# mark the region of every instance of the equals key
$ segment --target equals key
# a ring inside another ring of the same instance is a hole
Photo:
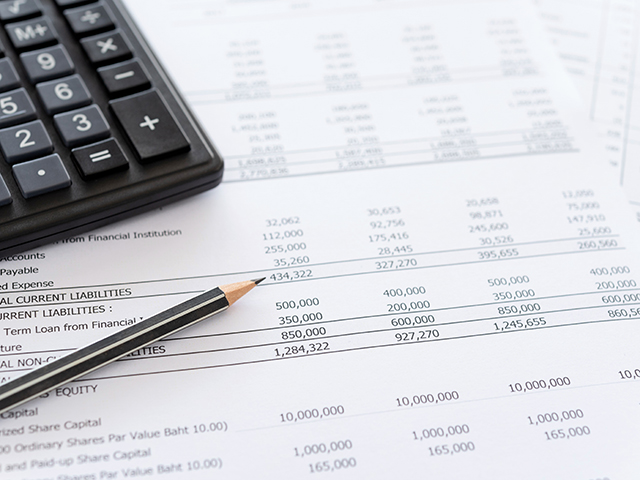
[[[113,138],[84,147],[78,148],[72,150],[72,156],[84,179],[90,179],[122,170],[126,170],[129,165],[127,160],[118,142]]]
[[[141,63],[136,59],[135,59],[115,65],[99,68],[98,72],[105,86],[112,97],[118,97],[150,88],[151,84],[148,73]]]
[[[135,76],[135,72],[132,70],[130,70],[125,72],[117,74],[114,77],[114,79],[119,81],[128,78],[133,77]]]

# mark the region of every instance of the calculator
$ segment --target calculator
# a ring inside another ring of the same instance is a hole
[[[223,161],[160,64],[124,7],[119,0],[9,0],[0,2],[0,194],[0,259],[37,246],[66,238],[216,186],[222,179]]]

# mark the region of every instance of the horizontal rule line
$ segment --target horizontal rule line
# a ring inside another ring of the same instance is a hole
[[[163,354],[155,356],[148,356],[137,358],[123,358],[119,361],[127,361],[150,360],[162,358],[179,357],[206,354],[213,354],[223,352],[247,350],[257,348],[273,347],[293,345],[303,343],[316,343],[343,338],[380,333],[402,332],[407,330],[420,329],[436,330],[440,327],[445,327],[475,323],[480,322],[488,322],[505,319],[509,320],[515,317],[551,315],[555,313],[564,313],[579,310],[587,310],[604,308],[604,306],[594,306],[577,309],[572,308],[535,312],[531,312],[510,316],[506,316],[490,317],[453,322],[422,325],[407,327],[397,327],[367,330],[302,339],[286,340],[258,344],[216,349]],[[532,327],[530,328],[498,330],[489,333],[509,333],[506,331],[525,330],[534,330],[546,327]],[[455,336],[451,337],[443,337],[442,340],[447,339],[467,338],[464,336]],[[164,341],[177,341],[184,340],[183,338],[175,338]],[[409,342],[409,341],[397,343],[424,343],[420,341]],[[640,320],[640,317],[636,317],[635,320]],[[635,318],[627,318],[632,321]]]
[[[456,253],[478,251],[490,249],[503,249],[517,246],[536,245],[572,241],[609,238],[619,238],[618,233],[600,236],[584,237],[573,237],[506,244],[490,246],[463,247],[463,248],[414,253],[393,256],[380,256],[322,262],[311,264],[302,264],[298,266],[271,268],[205,275],[200,275],[159,279],[124,282],[105,284],[79,285],[71,287],[59,287],[23,290],[11,290],[3,293],[4,295],[11,294],[24,294],[38,292],[47,292],[90,289],[129,286],[190,280],[217,278],[269,272],[274,272],[293,269],[307,269],[311,267],[334,265],[343,265],[348,263],[368,261],[398,259],[406,257]],[[576,252],[562,252],[558,254],[581,253],[590,253],[625,249],[623,246],[598,250],[588,249]],[[488,259],[475,261],[435,265],[436,267],[482,263],[500,259]],[[132,298],[130,297],[114,297],[107,299],[97,299],[88,301],[110,300]],[[534,258],[548,254],[520,256],[512,258]],[[290,282],[279,282],[275,283],[262,283],[260,287],[282,283],[292,283]],[[149,295],[149,297],[155,296],[172,295],[172,293]],[[202,289],[185,293],[201,293]],[[319,278],[334,278],[332,277],[315,277]],[[281,252],[284,254],[296,252]],[[1,308],[17,308],[13,307],[0,307]]]
[[[570,323],[566,324],[532,328],[508,331],[500,331],[466,335],[448,338],[438,338],[426,341],[416,341],[348,348],[334,351],[323,351],[309,355],[295,355],[265,359],[206,366],[191,367],[140,373],[134,373],[118,375],[104,376],[98,376],[86,379],[78,379],[73,382],[85,382],[99,380],[103,380],[165,374],[221,368],[236,366],[250,365],[297,358],[307,358],[313,356],[326,355],[368,350],[414,344],[425,344],[453,340],[477,338],[502,334],[507,334],[520,333],[526,331],[536,331],[567,327],[572,327],[596,324],[613,323],[639,319],[621,319],[609,319]],[[322,342],[321,338],[318,342]]]
[[[477,84],[481,82],[492,82],[509,79],[503,72],[497,70],[493,72],[489,72],[485,75],[469,76],[442,81],[426,82],[409,82],[410,76],[400,77],[390,83],[375,85],[363,85],[367,82],[364,77],[350,80],[340,80],[333,82],[328,81],[318,85],[325,88],[311,91],[280,93],[273,94],[268,85],[252,87],[234,90],[226,90],[233,98],[224,97],[216,99],[196,99],[191,96],[191,105],[210,105],[239,102],[263,101],[267,100],[304,97],[321,97],[321,96],[375,92],[398,89],[420,88],[466,84]],[[328,88],[326,86],[357,82],[361,84],[356,87],[344,88]],[[518,77],[535,78],[540,78],[540,69],[534,72]],[[266,92],[266,95],[247,95],[246,92]],[[239,93],[238,97],[233,97],[234,93]]]
[[[240,90],[252,90],[261,89],[280,90],[312,86],[325,86],[328,81],[323,79],[316,81],[311,81],[302,83],[280,84],[272,84],[266,83],[262,85],[247,86],[218,89],[194,90],[185,92],[185,96],[189,97],[193,101],[198,101],[192,97],[217,95]],[[449,69],[440,71],[428,72],[423,72],[422,75],[427,74],[445,74],[489,71],[494,72],[497,70],[502,70],[502,67],[498,64],[484,66]],[[357,77],[337,81],[375,81],[391,79],[405,79],[417,75],[421,75],[414,72],[402,72],[397,74],[362,77]]]
[[[507,135],[516,135],[525,133],[559,131],[566,132],[569,130],[568,126],[562,125],[560,126],[552,126],[545,128],[532,128],[512,130],[502,130],[482,132],[469,132],[452,135],[404,139],[398,140],[381,141],[370,144],[343,145],[326,147],[319,147],[304,149],[287,150],[276,152],[270,152],[230,155],[225,156],[225,160],[242,159],[247,159],[267,154],[278,155],[276,154],[291,155],[332,151],[339,149],[370,146],[382,146],[405,145],[412,143],[417,143],[439,141],[443,141],[460,138],[480,138]],[[470,145],[459,148],[470,148],[475,147],[478,145]],[[563,140],[567,138],[556,138],[555,140]],[[551,140],[549,139],[540,139],[543,140]]]
[[[110,302],[114,301],[129,300],[144,299],[148,298],[165,297],[184,295],[195,295],[203,292],[203,290],[188,290],[190,291],[173,292],[154,294],[142,295],[122,296],[98,299],[79,300],[45,303],[40,303],[20,304],[0,307],[0,311],[8,309],[26,309],[34,307],[53,307],[67,305],[78,305],[90,303]],[[55,288],[48,291],[58,291]],[[11,293],[18,293],[16,292],[8,292]]]
[[[278,285],[329,279],[342,278],[364,275],[427,269],[440,268],[498,262],[507,261],[514,261],[527,259],[590,253],[606,252],[624,250],[624,247],[613,248],[598,250],[588,250],[574,251],[556,252],[532,255],[525,255],[514,257],[510,257],[462,262],[433,265],[428,265],[395,269],[383,269],[370,271],[314,277],[305,278],[276,282],[262,284],[263,287],[269,287]],[[272,270],[283,270],[281,269],[270,269],[263,272],[268,272]],[[300,268],[305,269],[302,265]]]
[[[462,146],[430,148],[426,148],[404,151],[387,151],[368,153],[357,155],[341,157],[322,158],[305,161],[286,161],[281,163],[267,164],[257,164],[244,166],[230,167],[226,171],[247,171],[271,168],[283,168],[291,166],[310,165],[364,159],[382,157],[395,157],[411,155],[420,155],[434,152],[468,149],[483,149],[510,146],[525,146],[532,143],[532,141],[517,141],[487,144]],[[382,146],[382,143],[372,143],[370,144],[362,144],[346,145],[342,147],[338,147],[334,150],[346,149],[365,148],[374,148]],[[290,156],[294,154],[286,151],[280,152],[269,152],[247,155],[247,157],[278,156]],[[452,158],[450,161],[479,160],[490,156],[476,155],[465,158]],[[551,152],[545,149],[544,153],[558,153],[575,149],[573,147],[554,150]],[[450,159],[444,159],[442,160],[431,160],[434,162],[446,162]],[[562,141],[572,141],[574,138],[563,138]],[[538,152],[526,152],[533,154]]]
[[[553,256],[617,251],[625,250],[625,246],[598,250],[586,250],[557,252],[490,259],[410,267],[405,267],[398,269],[383,269],[306,278],[275,282],[264,283],[259,286],[261,288],[278,285],[310,281],[350,277],[355,276],[426,269],[440,268],[506,261],[549,257]],[[273,268],[240,272],[195,276],[179,277],[168,279],[151,280],[117,284],[70,287],[7,292],[12,294],[42,291],[60,291],[85,288],[97,288],[111,286],[119,286],[160,283],[175,281],[181,281],[252,274],[269,274],[269,272],[277,272],[330,265],[337,265],[359,261],[389,260],[395,258],[418,255],[420,254],[406,254],[402,256],[390,257],[371,257],[363,259],[338,261],[282,268]],[[144,295],[135,297],[115,297],[107,299],[108,301],[158,297],[202,293],[203,289],[191,291]],[[57,302],[59,303],[35,304],[28,304],[17,306],[2,306],[0,310],[34,307],[67,305],[73,302]],[[447,253],[455,253],[459,251],[468,251],[481,250],[489,248],[506,248],[507,246],[497,247],[476,247],[465,249],[424,253],[419,255]],[[556,240],[543,240],[531,244],[556,242]],[[102,300],[89,300],[76,303],[94,303]],[[566,238],[557,241],[568,241]]]
[[[268,328],[219,333],[167,338],[162,341],[171,342],[205,338],[226,337],[236,335],[270,332],[274,331],[311,328],[320,325],[330,325],[338,323],[361,320],[382,319],[386,317],[393,317],[430,314],[463,309],[488,307],[517,302],[535,302],[553,299],[575,297],[602,293],[600,292],[592,292],[590,293],[581,293],[544,297],[538,297],[500,302],[454,306],[423,310],[387,313],[357,317],[348,317],[296,325],[282,325]],[[429,324],[396,327],[389,329],[354,332],[331,336],[337,338],[343,335],[388,331],[396,331],[405,329],[424,328],[436,328],[440,326],[457,325],[476,322],[516,318],[526,316],[537,316],[575,311],[581,311],[605,308],[619,308],[640,305],[639,303],[626,303],[622,304],[608,304],[539,311],[525,312],[507,315],[502,315],[445,322],[437,322]],[[301,338],[290,341],[281,341],[279,344],[300,342]],[[330,337],[314,337],[319,340]]]
[[[436,328],[499,320],[508,320],[520,317],[549,315],[560,313],[583,311],[607,308],[616,308],[636,306],[640,303],[625,303],[623,304],[608,304],[537,311],[452,321],[427,324],[358,331],[326,336],[321,336],[303,339],[283,340],[276,342],[218,349],[173,353],[135,358],[124,358],[119,361],[132,361],[210,353],[257,348],[268,346],[293,344],[305,341],[319,341],[363,334],[391,332],[424,328]],[[324,321],[310,323],[303,325],[285,325],[260,329],[166,338],[160,342],[169,343],[246,334],[276,332],[280,330],[303,329],[323,325],[330,325],[350,321],[380,319],[396,316],[430,314],[461,309],[497,306],[515,301],[505,301],[480,304],[473,304],[444,307],[435,309],[388,313],[356,317],[347,317]],[[535,297],[528,299],[520,299],[516,302],[528,301],[533,302],[562,298],[568,298],[589,295],[612,293],[605,291],[598,291],[543,297]],[[52,350],[14,353],[0,355],[1,356],[25,356],[46,353],[52,353],[73,351],[73,349],[63,349],[59,350]],[[2,370],[6,372],[13,370]],[[532,330],[536,328],[528,328]]]
[[[465,162],[479,161],[504,158],[528,157],[553,154],[580,153],[580,149],[570,149],[551,152],[546,151],[542,152],[513,153],[490,155],[466,159],[429,160],[414,162],[408,162],[389,165],[344,169],[337,169],[304,173],[289,173],[282,175],[276,175],[268,177],[222,180],[226,183],[233,183],[253,181],[260,181],[287,178],[306,177],[318,175],[337,174],[366,170],[375,170],[393,168],[404,168],[408,167]],[[274,165],[273,168],[286,167],[287,163],[280,165]]]

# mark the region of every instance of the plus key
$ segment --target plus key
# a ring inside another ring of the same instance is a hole
[[[159,123],[159,118],[151,119],[149,116],[145,115],[144,120],[140,125],[140,127],[145,127],[150,129],[151,130],[155,130],[155,124]]]
[[[188,150],[191,146],[184,133],[157,90],[153,90],[110,102],[111,109],[126,133],[138,156],[141,163],[149,162],[177,152]]]

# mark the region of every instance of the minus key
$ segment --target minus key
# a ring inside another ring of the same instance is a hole
[[[138,59],[133,59],[125,62],[100,68],[97,70],[105,86],[112,97],[117,97],[141,91],[150,88],[151,84],[148,73]]]

